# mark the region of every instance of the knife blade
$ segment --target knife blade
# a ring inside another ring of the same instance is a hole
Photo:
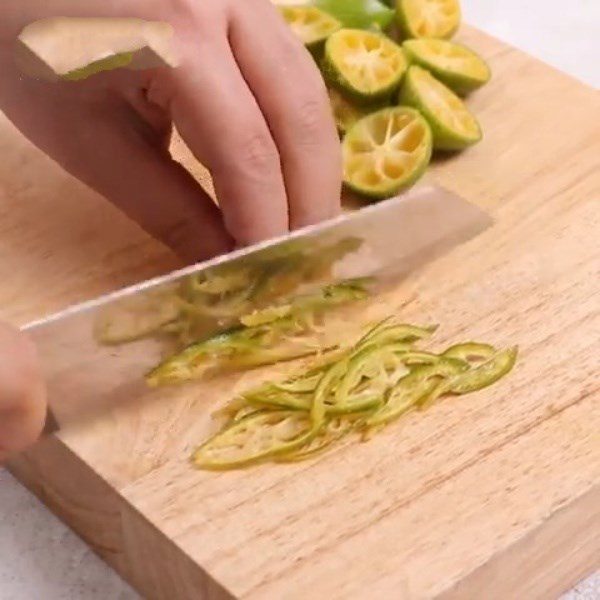
[[[164,356],[164,330],[168,329],[181,307],[166,300],[173,297],[173,290],[190,289],[219,301],[205,305],[207,327],[211,335],[226,331],[244,314],[284,300],[311,286],[321,286],[350,279],[369,277],[372,282],[391,282],[481,232],[493,222],[488,214],[453,193],[435,186],[422,186],[400,196],[266,242],[197,264],[69,308],[51,316],[29,323],[24,327],[37,346],[48,388],[49,410],[45,433],[53,433],[72,424],[82,424],[117,406],[150,393],[143,376]]]

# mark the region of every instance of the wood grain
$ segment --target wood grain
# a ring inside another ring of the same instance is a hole
[[[171,391],[151,402],[112,412],[85,428],[45,442],[13,462],[14,472],[148,598],[408,598],[551,598],[600,565],[600,377],[600,98],[595,91],[475,30],[467,29],[460,36],[489,59],[495,75],[491,83],[468,101],[484,126],[485,141],[467,152],[438,161],[432,169],[433,178],[494,214],[494,228],[423,269],[380,300],[407,321],[442,323],[435,345],[466,338],[521,346],[521,358],[514,373],[497,387],[443,403],[388,428],[369,443],[343,446],[316,462],[272,466],[226,474],[195,472],[187,465],[188,452],[211,428],[209,413],[237,387],[265,374],[257,373]],[[2,121],[0,129],[0,233],[0,315],[17,323],[171,268],[175,260],[105,202],[60,172]],[[177,154],[202,180],[206,173],[178,148]]]

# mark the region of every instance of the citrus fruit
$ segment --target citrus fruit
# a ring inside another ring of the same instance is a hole
[[[314,52],[319,50],[330,35],[341,28],[341,23],[331,15],[313,6],[281,6],[280,10],[284,18],[296,35],[308,49]]]
[[[400,95],[400,104],[409,105],[419,110],[429,122],[433,135],[433,148],[443,150],[461,150],[480,141],[482,134],[479,124],[461,99],[426,70],[418,66],[414,65],[408,69]]]
[[[328,88],[330,103],[338,131],[342,135],[346,133],[356,122],[365,116],[370,112],[368,107],[358,106],[349,100],[337,90],[333,88]]]
[[[461,14],[459,0],[396,0],[396,11],[398,23],[404,36],[408,38],[450,38],[460,26]]]
[[[341,29],[329,37],[325,45],[325,51],[322,65],[324,74],[329,83],[359,103],[376,103],[390,98],[399,85],[405,72],[407,65],[402,49],[390,39],[379,33],[354,29]]]
[[[436,78],[459,94],[466,94],[482,86],[490,79],[491,73],[487,64],[478,54],[464,46],[450,41],[430,38],[406,40],[403,45],[406,57],[410,63],[419,65],[430,71]]]
[[[431,158],[432,146],[432,134],[428,124],[418,111],[408,107],[392,107],[380,110],[369,115],[358,121],[347,133],[342,143],[344,171],[344,182],[347,187],[370,199],[382,199],[393,195],[415,182],[424,172]]]

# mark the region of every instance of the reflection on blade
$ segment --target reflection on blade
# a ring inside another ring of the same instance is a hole
[[[368,297],[367,279],[354,279],[326,285],[315,292],[274,298],[269,306],[243,314],[229,330],[197,340],[182,350],[169,357],[149,373],[145,380],[152,386],[174,384],[200,378],[209,371],[213,374],[219,372],[246,369],[308,356],[336,346],[332,327],[325,327],[324,319],[335,308],[362,300]]]
[[[460,242],[470,238],[490,224],[489,216],[460,198],[438,188],[425,188],[270,242],[201,264],[71,309],[27,327],[38,346],[49,387],[50,404],[59,428],[135,399],[141,400],[161,392],[151,387],[202,377],[210,369],[243,369],[315,353],[336,344],[328,335],[330,315],[363,300],[384,281],[389,282]]]
[[[331,282],[333,266],[344,256],[357,250],[362,242],[359,238],[346,238],[330,244],[313,244],[310,248],[298,240],[193,274],[184,278],[176,285],[163,287],[109,306],[99,313],[95,332],[99,341],[106,344],[124,343],[151,335],[164,334],[185,346],[225,329],[239,325],[240,319],[254,311],[276,304],[293,294],[300,293],[321,282]]]

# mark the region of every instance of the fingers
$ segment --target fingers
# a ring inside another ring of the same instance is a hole
[[[323,83],[308,54],[295,39],[268,0],[246,0],[242,2],[180,2],[164,17],[174,21],[182,51],[180,68],[162,71],[151,80],[148,98],[162,108],[157,111],[142,98],[114,99],[99,85],[102,75],[81,84],[81,95],[76,94],[77,86],[59,86],[35,92],[36,81],[19,82],[8,112],[21,129],[70,172],[108,198],[154,236],[164,241],[190,262],[230,250],[233,238],[238,244],[247,245],[333,215],[339,210],[341,171],[340,150]],[[221,212],[188,173],[169,157],[164,145],[165,115],[172,115],[180,133],[196,157],[212,172]]]
[[[228,230],[239,244],[245,245],[288,232],[288,212],[285,188],[277,148],[258,105],[240,72],[228,44],[224,20],[220,29],[212,18],[199,23],[200,30],[194,30],[197,37],[186,45],[190,54],[182,58],[182,64],[176,71],[173,86],[164,97],[166,87],[161,86],[149,91],[151,99],[169,107],[179,132],[196,157],[210,170],[221,210]]]
[[[151,234],[171,247],[188,263],[226,252],[232,248],[232,240],[226,230],[219,210],[191,175],[171,158],[167,150],[167,136],[170,131],[170,123],[165,114],[139,96],[133,77],[120,74],[123,84],[119,90],[106,90],[102,76],[72,85],[52,84],[25,79],[15,80],[10,98],[5,98],[2,108],[24,134],[72,174],[103,195]]]
[[[86,135],[94,137],[94,145],[80,144],[81,151],[75,160],[71,159],[68,169],[103,195],[151,234],[164,242],[187,262],[197,262],[228,251],[232,248],[232,241],[224,226],[220,212],[214,203],[184,167],[171,158],[165,144],[156,139],[156,124],[147,130],[141,123],[136,130],[135,124],[138,117],[128,105],[110,106],[107,114],[100,114],[86,120]],[[91,157],[85,150],[89,148],[92,152]]]
[[[290,209],[290,224],[293,229],[336,215],[340,209],[342,169],[340,144],[323,81],[313,59],[298,41],[270,2],[263,0],[250,0],[235,3],[229,37],[236,60],[267,121],[280,155]]]
[[[23,335],[6,325],[0,323],[0,464],[11,454],[22,450],[34,442],[41,433],[46,415],[46,401],[44,385],[38,368],[36,353],[32,343]]]

